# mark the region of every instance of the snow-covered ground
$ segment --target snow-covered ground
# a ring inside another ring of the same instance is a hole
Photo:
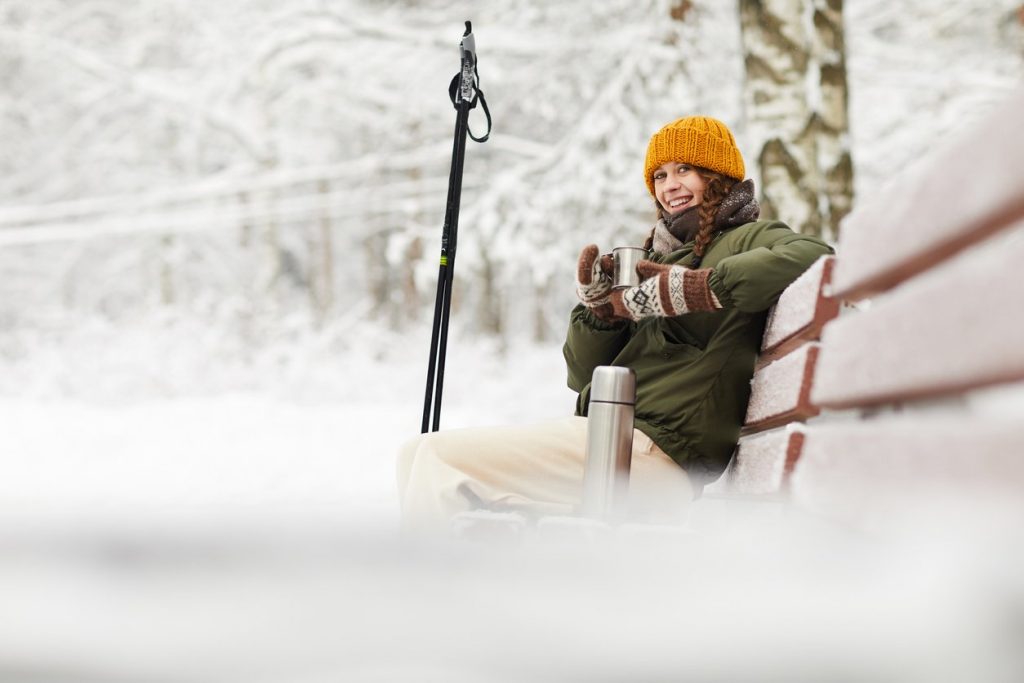
[[[1023,597],[1018,550],[958,556],[940,543],[878,549],[840,537],[810,545],[779,534],[744,534],[742,543],[690,537],[609,547],[551,546],[529,553],[500,548],[403,548],[364,536],[320,533],[269,537],[178,531],[47,547],[6,542],[0,573],[0,678],[6,681],[435,681],[439,682],[598,681],[1020,681],[1020,617]],[[979,543],[958,546],[963,551],[992,550]]]
[[[160,332],[107,338],[108,348],[87,357],[82,347],[63,356],[46,356],[24,372],[39,381],[36,398],[0,398],[6,426],[0,433],[0,453],[4,453],[4,475],[0,480],[0,507],[8,520],[19,515],[130,517],[138,513],[173,514],[201,508],[317,516],[356,526],[393,527],[398,512],[393,480],[395,455],[400,444],[420,431],[429,342],[426,331],[399,337],[365,325],[365,339],[333,354],[323,349],[294,347],[245,367],[209,369],[202,383],[202,348],[182,349],[190,341],[177,336],[177,356],[159,358]],[[572,413],[575,396],[567,389],[559,346],[516,345],[498,354],[490,341],[450,340],[442,413],[442,427],[521,422]],[[159,388],[173,388],[173,395],[160,397]],[[51,396],[61,387],[73,396]],[[218,382],[231,388],[216,392]]]
[[[237,387],[234,391],[134,398],[140,366],[109,361],[131,354],[132,336],[94,368],[95,384],[75,386],[75,396],[2,399],[0,495],[0,681],[445,681],[876,681],[1018,681],[1024,668],[1020,653],[1024,554],[1019,526],[1013,519],[934,516],[908,534],[867,535],[769,504],[727,507],[704,500],[690,529],[624,528],[617,536],[548,532],[525,544],[453,544],[399,539],[393,479],[395,449],[419,429],[428,338],[423,331],[403,338],[365,328],[367,335],[336,355],[307,340],[301,353],[270,353],[257,376],[223,369],[210,380]],[[449,427],[538,419],[563,414],[573,407],[557,345],[514,344],[503,350],[456,336],[450,343],[443,425]],[[197,349],[180,348],[170,371],[154,363],[142,374],[180,388],[190,383],[173,375]],[[70,354],[34,370],[59,376],[78,361]]]

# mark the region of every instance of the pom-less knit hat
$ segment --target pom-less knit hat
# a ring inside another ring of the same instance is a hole
[[[726,125],[717,119],[701,116],[689,116],[670,123],[653,135],[649,143],[644,166],[645,181],[651,194],[654,195],[653,173],[660,165],[670,162],[680,162],[708,169],[738,180],[743,180],[745,175],[745,165],[733,135]]]

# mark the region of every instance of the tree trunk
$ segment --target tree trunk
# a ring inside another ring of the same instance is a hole
[[[747,130],[754,145],[761,181],[764,217],[783,220],[797,231],[816,235],[821,233],[821,216],[818,203],[820,177],[818,171],[814,113],[808,104],[807,77],[812,62],[805,20],[805,0],[740,0],[741,31],[746,70],[746,86]]]
[[[502,298],[495,281],[499,275],[494,263],[486,251],[482,250],[476,256],[482,264],[479,280],[474,283],[480,287],[477,305],[478,317],[477,315],[478,328],[483,332],[490,335],[499,336],[503,334],[502,318]]]
[[[253,240],[253,219],[251,215],[252,208],[250,198],[247,192],[243,191],[238,193],[238,204],[240,213],[242,217],[239,234],[239,246],[243,249],[247,249],[251,244]]]
[[[366,284],[371,317],[380,320],[386,320],[392,329],[396,329],[398,313],[392,303],[391,297],[392,281],[392,270],[386,260],[387,248],[390,237],[390,231],[382,230],[378,232],[372,232],[364,238],[363,243]]]
[[[757,154],[765,217],[782,219],[799,232],[837,239],[840,220],[852,209],[853,168],[848,145],[847,85],[841,0],[740,0],[740,19],[747,78],[746,99],[748,132]]]
[[[160,299],[163,306],[170,306],[175,303],[173,268],[172,262],[174,261],[176,245],[174,236],[170,234],[161,236],[159,249],[161,256],[159,261],[160,265]]]
[[[853,195],[853,169],[849,145],[848,94],[844,33],[842,16],[843,0],[813,0],[814,9],[813,22],[813,47],[819,70],[820,98],[817,139],[819,168],[823,179],[823,218],[824,236],[833,241],[838,238],[840,221],[851,211]]]
[[[415,236],[404,250],[404,258],[402,282],[402,300],[408,319],[415,323],[423,318],[422,301],[426,300],[426,296],[422,297],[417,289],[416,272],[418,265],[424,258],[423,238]]]
[[[310,256],[309,254],[310,271],[308,280],[311,304],[317,324],[323,324],[333,306],[334,280],[332,225],[330,213],[330,185],[327,179],[320,179],[317,184],[317,191],[321,198],[322,209],[318,223],[317,235],[312,235],[309,241]]]
[[[276,212],[276,190],[269,190],[265,202],[265,220],[263,236],[263,249],[265,255],[263,261],[263,275],[261,279],[261,291],[271,297],[275,296],[282,270],[282,252],[280,244],[279,228]]]

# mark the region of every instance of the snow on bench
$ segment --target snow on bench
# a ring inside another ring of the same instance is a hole
[[[817,339],[824,325],[839,313],[839,300],[823,294],[823,289],[830,284],[835,261],[834,256],[825,256],[820,258],[802,275],[785,290],[769,313],[759,361],[762,365],[786,354],[808,340]]]
[[[721,483],[716,483],[706,489],[710,495],[733,495],[770,497],[782,493],[797,460],[801,454],[805,437],[803,426],[795,422],[780,428],[742,438]]]
[[[943,514],[955,517],[964,513],[964,506],[1002,505],[1015,498],[1019,501],[1024,480],[1024,459],[1020,448],[1024,442],[1024,422],[963,415],[954,421],[944,417],[891,418],[815,425],[804,444],[798,467],[792,473],[792,490],[799,507],[845,521],[878,528],[899,520],[916,501],[938,502]],[[928,516],[928,524],[947,523],[949,519],[939,520],[932,510]]]
[[[819,414],[819,408],[811,402],[811,391],[820,347],[815,341],[826,323],[839,313],[839,302],[827,294],[835,257],[826,256],[819,259],[783,292],[779,300],[769,313],[758,367],[754,375],[743,433],[734,456],[721,480],[705,489],[711,495],[772,495],[784,492],[786,480],[800,454],[804,436],[797,423]]]
[[[977,251],[940,266],[873,300],[869,310],[837,320],[826,329],[812,398],[815,405],[833,408],[846,408],[956,392],[991,384],[1024,378],[1024,278],[1019,269],[1024,261],[1024,220],[1010,227],[1009,239],[999,239]]]
[[[882,191],[859,204],[843,221],[833,291],[840,299],[857,300],[887,290],[989,236],[1003,230],[1024,213],[1024,137],[1020,123],[1024,117],[1024,89],[1020,89],[1012,97],[948,146],[939,150],[924,164],[896,176]],[[937,147],[946,141],[936,140]]]
[[[751,395],[745,419],[745,430],[756,431],[818,414],[819,408],[811,403],[810,396],[819,348],[817,343],[808,343],[784,357],[759,369],[752,380]]]
[[[788,288],[770,314],[743,434],[723,479],[706,489],[712,495],[786,499],[803,509],[855,523],[894,507],[911,508],[923,490],[958,490],[966,502],[966,481],[973,495],[982,492],[1024,492],[1024,279],[1018,270],[1024,261],[1024,139],[1019,124],[1024,98],[1023,89],[924,166],[895,178],[890,188],[858,206],[843,223],[836,257],[821,260]],[[999,386],[1009,392],[999,411],[978,411],[976,397]]]

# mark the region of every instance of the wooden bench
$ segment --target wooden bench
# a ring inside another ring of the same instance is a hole
[[[770,314],[743,433],[725,475],[707,489],[708,496],[787,501],[803,509],[853,523],[868,523],[905,511],[933,494],[954,493],[958,500],[976,501],[981,497],[1024,500],[1024,346],[1024,96],[1024,89],[917,168],[900,171],[878,195],[863,199],[843,223],[836,256],[821,259],[786,290]]]

